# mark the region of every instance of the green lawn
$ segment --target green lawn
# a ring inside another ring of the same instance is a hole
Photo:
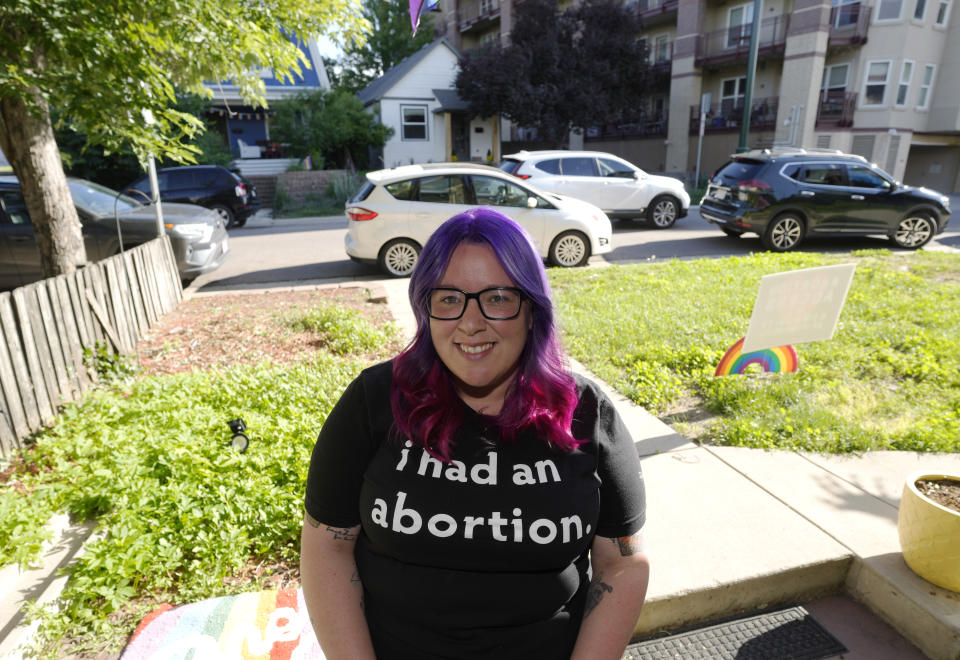
[[[660,415],[692,405],[715,416],[695,432],[704,440],[718,444],[838,452],[890,449],[925,451],[960,451],[960,255],[935,252],[896,253],[880,250],[839,257],[813,254],[760,254],[747,257],[641,264],[582,270],[550,270],[566,347],[574,357],[635,402]],[[858,266],[833,340],[797,345],[800,368],[797,373],[713,377],[714,370],[727,348],[746,332],[761,277],[765,274],[832,264],[857,262]],[[682,432],[694,429],[680,417],[675,426]]]

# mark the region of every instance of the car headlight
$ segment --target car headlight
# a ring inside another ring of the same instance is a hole
[[[947,196],[942,196],[941,198],[941,202],[943,206],[946,210],[948,212],[950,212],[950,198]]]
[[[210,225],[201,223],[186,223],[178,224],[168,223],[164,225],[170,232],[170,233],[183,238],[198,240],[203,240],[208,238],[212,233],[212,229]]]

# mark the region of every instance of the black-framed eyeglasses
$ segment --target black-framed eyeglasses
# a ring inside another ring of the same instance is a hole
[[[439,320],[455,320],[461,318],[470,299],[475,299],[483,316],[489,320],[509,320],[518,316],[525,296],[521,290],[513,287],[503,287],[489,288],[473,293],[468,293],[459,289],[446,287],[431,288],[427,300],[427,312],[433,318]]]

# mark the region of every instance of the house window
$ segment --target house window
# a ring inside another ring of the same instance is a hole
[[[867,72],[864,88],[864,95],[863,106],[882,106],[885,101],[885,91],[889,76],[891,65],[891,61],[873,61],[868,63]]]
[[[401,130],[402,140],[411,140],[428,140],[426,116],[427,118],[427,106],[401,106]]]
[[[904,60],[902,67],[895,105],[901,107],[906,105],[914,66],[913,62],[909,60]]]
[[[642,50],[649,58],[653,58],[653,51],[649,49],[649,45],[647,37],[641,37],[637,40]]]
[[[929,107],[931,91],[935,73],[935,65],[931,64],[925,64],[919,90],[917,109],[925,109]]]
[[[940,0],[938,5],[937,16],[934,24],[939,27],[945,27],[949,16],[950,4],[951,4],[949,0]]]
[[[728,11],[728,21],[727,48],[732,48],[748,46],[752,30],[753,16],[753,3],[731,7]]]
[[[877,21],[891,21],[900,20],[903,0],[879,0],[879,4],[877,14]]]
[[[926,5],[926,0],[917,0],[916,2],[914,14],[913,16],[914,20],[922,22],[924,18]]]

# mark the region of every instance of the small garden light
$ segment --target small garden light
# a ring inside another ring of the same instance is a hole
[[[227,422],[230,429],[233,434],[229,445],[241,453],[245,452],[249,445],[249,437],[244,433],[246,426],[241,417]]]

